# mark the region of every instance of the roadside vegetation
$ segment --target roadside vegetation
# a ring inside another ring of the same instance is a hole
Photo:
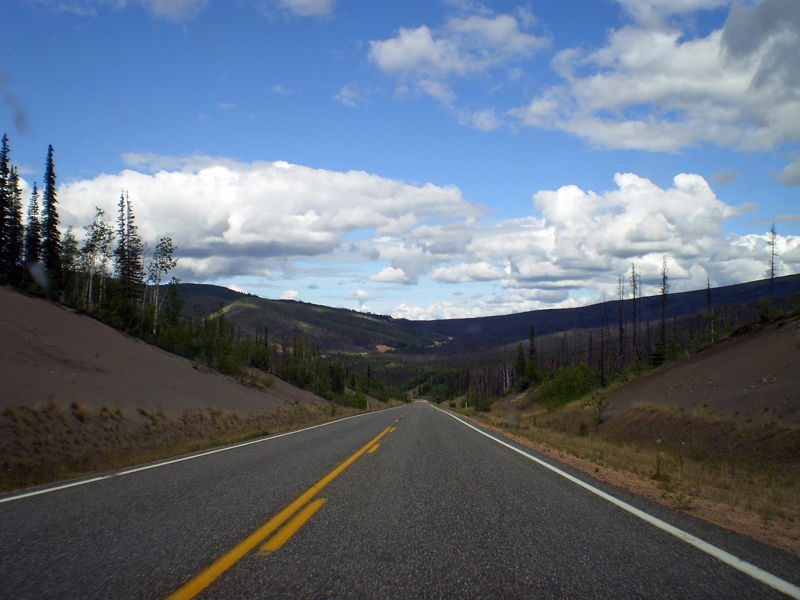
[[[458,412],[593,476],[676,509],[690,512],[694,515],[800,555],[800,467],[796,459],[800,443],[800,432],[776,424],[743,428],[708,415],[682,415],[668,409],[650,407],[628,414],[617,431],[599,432],[586,423],[593,418],[594,408],[590,402],[568,406],[561,413],[500,411],[482,412],[467,408]],[[737,452],[719,451],[720,444],[736,444]]]
[[[221,410],[208,409],[203,411],[187,410],[178,418],[170,418],[162,412],[153,413],[141,408],[130,416],[118,408],[104,407],[94,414],[77,401],[66,407],[52,400],[40,408],[7,406],[0,416],[0,491],[7,491],[149,462],[323,423],[361,412],[353,408],[324,404],[296,404],[291,409],[279,408],[273,412],[244,417]]]

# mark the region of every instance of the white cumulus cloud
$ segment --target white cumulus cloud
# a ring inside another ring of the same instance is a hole
[[[388,267],[384,267],[380,272],[370,277],[371,281],[386,283],[409,283],[409,278],[402,268]]]
[[[675,152],[684,147],[705,142],[742,150],[769,150],[782,144],[800,142],[800,71],[796,67],[800,54],[800,4],[793,0],[763,0],[755,5],[737,3],[731,8],[725,27],[700,38],[688,35],[687,23],[664,21],[666,17],[727,5],[722,0],[622,0],[623,5],[636,23],[611,31],[606,46],[588,51],[574,47],[557,53],[551,63],[563,82],[546,89],[526,105],[509,112],[524,125],[558,129],[575,134],[602,148]]]
[[[501,279],[503,275],[503,271],[486,261],[475,263],[462,263],[454,265],[448,265],[436,268],[431,275],[431,280],[449,283],[460,283],[476,281],[488,281]]]
[[[141,234],[150,243],[162,235],[171,235],[181,252],[181,278],[207,281],[240,275],[263,275],[277,269],[286,270],[294,260],[335,255],[340,259],[367,261],[378,251],[343,242],[345,235],[360,230],[388,231],[398,236],[442,219],[466,220],[480,215],[483,210],[464,200],[459,189],[428,184],[415,186],[358,171],[336,172],[280,162],[256,161],[252,163],[198,156],[181,159],[130,154],[124,157],[139,169],[60,185],[59,194],[63,223],[79,230],[91,220],[96,205],[104,208],[113,220],[116,210],[116,202],[122,189],[129,192]],[[156,172],[143,172],[151,162]]]
[[[494,14],[484,8],[476,14],[449,17],[441,28],[433,29],[426,24],[415,28],[400,28],[396,36],[388,39],[370,41],[369,59],[382,71],[397,78],[401,91],[411,87],[415,92],[433,97],[447,107],[453,109],[460,122],[484,130],[495,129],[500,123],[493,108],[480,111],[454,110],[456,96],[449,82],[454,78],[464,79],[486,74],[500,67],[507,68],[515,61],[531,56],[539,49],[549,46],[549,38],[536,36],[522,30],[534,21],[524,10],[519,17],[509,14]]]

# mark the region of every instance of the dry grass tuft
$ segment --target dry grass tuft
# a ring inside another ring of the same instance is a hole
[[[144,422],[126,418],[120,409],[104,406],[94,415],[78,402],[72,402],[68,413],[61,410],[56,400],[52,399],[42,410],[7,406],[0,415],[0,492],[153,461],[320,423],[360,412],[354,409],[338,407],[334,415],[326,404],[295,404],[290,411],[282,407],[272,412],[241,418],[237,414],[211,408],[204,411],[186,410],[180,418],[171,419],[161,410],[154,414],[141,407],[137,412],[148,419]]]

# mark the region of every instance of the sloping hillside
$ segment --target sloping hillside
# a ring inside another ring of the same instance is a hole
[[[268,412],[293,403],[326,402],[321,398],[278,381],[266,392],[247,387],[226,376],[194,368],[190,361],[164,351],[107,326],[96,320],[46,300],[29,297],[5,287],[0,288],[0,406],[41,406],[53,399],[64,407],[76,401],[91,412],[99,412],[103,406],[122,409],[126,415],[135,418],[139,407],[156,414],[159,410],[169,417],[178,417],[187,410],[217,409],[245,416]]]
[[[333,308],[294,301],[271,300],[253,297],[235,300],[226,306],[225,313],[236,325],[251,333],[263,333],[265,327],[269,328],[273,339],[291,341],[294,336],[303,337],[320,344],[323,349],[329,351],[371,351],[380,345],[402,350],[420,351],[426,346],[433,346],[435,341],[444,339],[441,335],[420,331],[412,321],[396,320],[387,316],[370,314],[342,308]]]
[[[608,416],[619,414],[634,406],[645,405],[668,407],[679,407],[688,413],[702,413],[728,419],[742,424],[751,423],[762,425],[775,422],[787,427],[800,427],[800,318],[779,321],[763,326],[753,325],[742,329],[735,334],[695,354],[677,361],[645,376],[608,392],[605,396],[609,402]]]

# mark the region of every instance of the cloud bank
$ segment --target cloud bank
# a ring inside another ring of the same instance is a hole
[[[358,171],[336,172],[277,162],[244,163],[207,157],[177,158],[127,154],[125,159],[143,171],[128,169],[116,175],[101,175],[94,179],[69,183],[60,187],[62,222],[78,229],[90,221],[96,205],[106,210],[112,219],[121,189],[129,192],[143,238],[153,241],[160,235],[170,235],[180,249],[182,275],[185,279],[210,281],[242,275],[271,277],[276,269],[290,270],[293,261],[315,258],[339,262],[363,262],[374,259],[374,251],[367,245],[347,242],[344,237],[364,229],[378,236],[407,236],[411,230],[426,231],[427,223],[471,220],[482,214],[483,209],[467,202],[457,188],[431,185],[415,186]],[[410,269],[409,280],[420,272]]]
[[[367,299],[372,305],[392,295],[392,314],[416,319],[499,314],[549,307],[576,305],[614,296],[618,277],[636,263],[647,293],[655,293],[662,256],[667,254],[673,291],[702,288],[709,277],[713,286],[763,278],[767,257],[766,233],[743,235],[725,233],[725,223],[753,209],[752,205],[731,206],[719,199],[701,175],[679,174],[667,190],[633,173],[614,175],[615,189],[598,193],[570,185],[533,194],[530,216],[493,222],[487,220],[485,208],[468,202],[457,187],[408,184],[359,171],[337,172],[280,162],[244,162],[201,156],[179,158],[132,154],[125,158],[138,169],[60,185],[59,195],[62,224],[79,230],[92,220],[95,205],[105,209],[113,222],[120,190],[129,191],[140,232],[151,247],[160,235],[170,235],[180,250],[178,276],[187,281],[212,282],[244,276],[291,288],[297,263],[314,264],[321,289],[331,285],[345,269],[362,280],[349,298],[363,307]],[[415,303],[415,283],[439,288],[441,297],[463,285],[484,290],[454,304],[441,300],[428,307]],[[800,236],[777,236],[780,275],[800,273]],[[299,298],[297,291],[288,289],[285,298]]]

